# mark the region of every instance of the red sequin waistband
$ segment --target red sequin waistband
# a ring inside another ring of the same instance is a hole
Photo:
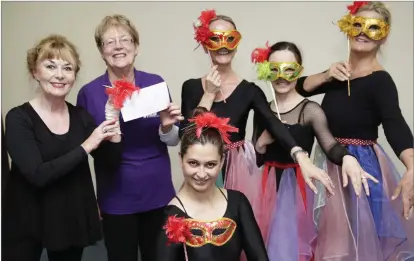
[[[240,140],[240,141],[235,142],[227,145],[225,146],[226,150],[229,150],[243,146],[245,141],[244,140]]]
[[[347,145],[364,146],[369,146],[373,145],[377,143],[377,141],[369,140],[356,139],[350,138],[335,138],[340,144]]]

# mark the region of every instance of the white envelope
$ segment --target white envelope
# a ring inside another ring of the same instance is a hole
[[[157,84],[143,88],[138,92],[135,90],[131,96],[131,99],[127,98],[123,105],[121,111],[124,122],[130,121],[136,119],[150,115],[166,109],[170,103],[169,91],[166,82],[162,82]]]

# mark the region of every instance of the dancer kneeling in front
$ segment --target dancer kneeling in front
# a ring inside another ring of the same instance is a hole
[[[249,261],[268,261],[266,250],[259,228],[254,216],[251,205],[245,195],[239,191],[222,189],[216,186],[216,180],[224,163],[225,143],[229,143],[228,132],[238,132],[237,128],[227,125],[228,118],[219,118],[214,114],[201,107],[197,107],[193,114],[194,118],[189,120],[190,124],[183,134],[180,149],[181,165],[184,177],[184,185],[175,198],[170,202],[165,211],[166,223],[159,237],[157,248],[158,248],[156,261],[207,261],[216,260],[239,261],[243,249]]]

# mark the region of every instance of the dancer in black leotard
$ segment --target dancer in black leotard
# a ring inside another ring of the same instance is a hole
[[[265,128],[264,122],[255,115],[254,120],[254,127],[253,142],[257,151],[257,162],[260,167],[264,165],[260,193],[260,203],[254,210],[268,250],[269,260],[274,261],[282,260],[287,261],[307,260],[312,257],[314,250],[313,246],[316,239],[316,228],[313,221],[314,197],[306,188],[298,164],[295,164],[278,142],[272,139]],[[296,92],[295,87],[298,78],[303,70],[301,53],[295,44],[288,42],[279,42],[267,48],[256,48],[252,54],[259,53],[265,59],[256,65],[259,72],[266,71],[277,101],[272,101],[269,106],[275,110],[275,116],[280,118],[296,141],[307,151],[311,153],[315,137],[322,147],[325,154],[336,164],[343,167],[344,173],[352,183],[357,194],[361,193],[361,179],[355,179],[361,174],[373,180],[371,175],[364,172],[356,159],[340,144],[336,141],[329,130],[325,115],[321,107],[315,102],[307,100]],[[302,243],[298,245],[298,238]]]
[[[182,169],[184,176],[184,185],[177,195],[166,208],[165,213],[166,223],[165,230],[161,231],[157,248],[159,254],[155,261],[210,261],[214,260],[239,261],[242,250],[246,253],[247,261],[268,261],[267,255],[263,240],[249,201],[244,194],[238,191],[217,188],[215,182],[224,163],[224,143],[227,126],[212,113],[197,108],[200,114],[195,113],[196,124],[186,129],[181,139],[181,147],[180,152]],[[182,239],[171,241],[172,237],[179,237],[183,235]]]
[[[316,254],[316,260],[329,260],[353,261],[357,260],[382,261],[406,261],[414,259],[414,215],[409,215],[410,209],[414,208],[413,134],[403,117],[399,105],[397,88],[391,76],[381,65],[377,59],[378,50],[387,38],[390,28],[391,14],[382,2],[356,2],[349,8],[351,12],[340,20],[340,28],[348,36],[350,44],[350,62],[335,64],[326,72],[299,79],[297,89],[304,97],[325,93],[322,105],[327,117],[328,123],[333,134],[339,142],[346,146],[349,152],[357,158],[363,168],[379,180],[379,185],[369,182],[370,196],[362,195],[357,199],[349,188],[342,188],[341,169],[320,157],[316,157],[316,162],[327,166],[327,170],[335,183],[335,191],[342,197],[333,197],[327,201],[320,216]],[[378,128],[381,123],[388,141],[408,170],[402,178],[391,161],[378,143]],[[390,200],[393,195],[397,196],[402,189],[402,199]],[[324,198],[318,197],[321,202],[325,202]],[[346,82],[350,79],[350,85]]]

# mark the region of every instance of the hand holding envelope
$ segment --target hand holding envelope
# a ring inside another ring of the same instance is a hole
[[[160,112],[160,116],[161,124],[162,127],[167,130],[171,128],[174,124],[180,121],[184,120],[184,118],[181,113],[180,107],[172,103],[170,103],[168,107],[164,110]]]

